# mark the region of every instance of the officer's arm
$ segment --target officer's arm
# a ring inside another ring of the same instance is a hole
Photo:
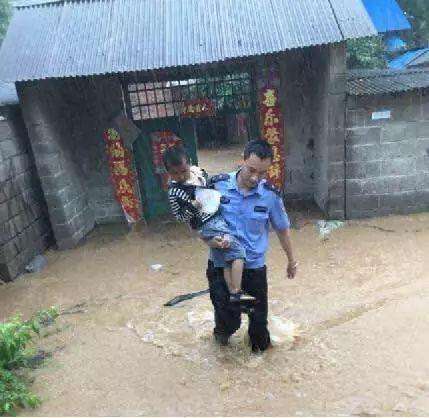
[[[295,276],[297,268],[297,264],[295,260],[294,255],[290,234],[290,224],[288,216],[285,209],[283,201],[280,196],[276,196],[274,201],[273,206],[270,212],[270,220],[273,227],[278,237],[282,247],[286,254],[288,259],[288,265],[287,269],[288,277],[292,278]]]
[[[290,234],[290,229],[283,230],[275,230],[278,237],[282,247],[286,254],[288,259],[288,265],[287,272],[289,278],[293,278],[296,274],[297,268],[297,262],[295,261],[292,244]]]

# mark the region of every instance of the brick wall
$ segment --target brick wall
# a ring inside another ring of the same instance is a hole
[[[429,210],[429,90],[417,90],[412,92],[372,96],[348,97],[347,104],[346,157],[347,180],[346,184],[347,196],[347,216],[351,218],[375,216],[397,213],[402,214]],[[390,110],[391,119],[372,120],[372,112]]]
[[[0,107],[0,279],[6,281],[14,279],[24,268],[34,256],[44,252],[51,242],[51,231],[46,206],[25,128],[17,107]]]

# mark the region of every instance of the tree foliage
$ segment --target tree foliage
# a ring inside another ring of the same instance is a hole
[[[6,33],[9,22],[11,15],[12,12],[9,0],[0,0],[0,45]]]
[[[409,47],[412,48],[429,47],[429,7],[428,0],[399,0],[399,4],[405,12],[413,27],[412,31],[405,32],[403,36],[408,43]]]
[[[381,68],[385,66],[384,47],[384,42],[381,36],[359,39],[352,39],[347,42],[347,64],[349,68],[362,68],[366,69]]]
[[[404,11],[412,26],[411,30],[402,32],[400,35],[407,44],[407,49],[429,47],[429,13],[428,0],[398,0],[399,4]],[[347,48],[347,60],[349,68],[377,68],[384,67],[386,58],[385,53],[385,47],[382,35],[376,37],[352,40],[348,41]]]

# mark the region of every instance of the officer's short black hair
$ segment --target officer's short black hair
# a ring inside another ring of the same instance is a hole
[[[183,161],[190,163],[190,159],[188,154],[184,146],[180,144],[175,145],[170,147],[166,149],[166,150],[163,154],[163,162],[166,169],[168,171],[170,167],[174,166],[178,166],[182,165]]]
[[[273,158],[273,151],[271,145],[267,141],[259,139],[255,139],[248,142],[247,143],[244,150],[244,158],[245,160],[249,158],[251,154],[255,155],[259,158],[263,160],[268,158],[272,160]]]

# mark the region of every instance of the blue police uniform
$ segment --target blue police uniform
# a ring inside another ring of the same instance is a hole
[[[259,268],[265,266],[265,253],[267,252],[270,223],[275,230],[284,230],[290,228],[290,223],[281,197],[277,189],[267,183],[266,180],[262,180],[256,188],[246,192],[239,189],[237,182],[237,171],[230,174],[215,176],[212,182],[214,188],[222,194],[220,210],[230,229],[230,233],[235,236],[238,240],[246,249],[246,259],[245,268]]]
[[[278,190],[263,180],[253,190],[245,191],[239,189],[237,182],[237,171],[229,174],[222,174],[212,178],[212,186],[222,194],[221,203],[221,212],[230,229],[230,233],[243,245],[246,251],[246,257],[245,268],[243,272],[242,289],[247,293],[255,297],[257,302],[253,311],[249,313],[249,326],[248,331],[253,351],[264,350],[270,345],[270,336],[267,326],[268,305],[267,272],[265,264],[265,255],[267,251],[270,225],[276,230],[284,230],[290,227],[289,219],[286,213],[282,199]],[[223,276],[223,269],[214,267],[213,262],[209,260],[208,267],[206,272],[210,290],[210,297],[214,308],[215,320],[214,334],[217,340],[224,344],[230,335],[240,328],[241,322],[241,309],[234,304],[229,303],[229,292]]]

